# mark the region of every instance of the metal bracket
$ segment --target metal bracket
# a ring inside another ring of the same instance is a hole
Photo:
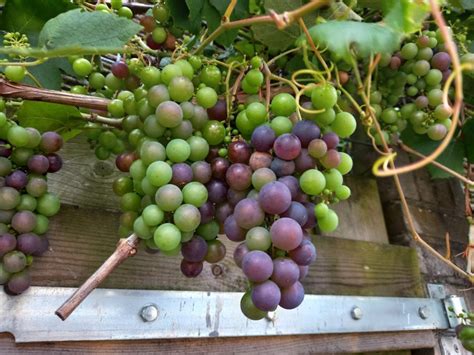
[[[471,353],[464,349],[461,343],[457,337],[451,334],[452,335],[441,335],[439,342],[441,355],[467,355],[471,354]]]
[[[211,337],[222,336],[228,337],[243,336],[378,332],[447,329],[449,325],[442,300],[427,298],[372,297],[307,295],[302,305],[294,310],[277,309],[269,318],[258,321],[247,320],[240,312],[241,293],[179,291],[163,291],[96,289],[66,321],[61,321],[53,312],[75,290],[71,288],[32,287],[20,297],[12,297],[0,291],[0,332],[12,332],[18,342],[89,340],[179,338]]]

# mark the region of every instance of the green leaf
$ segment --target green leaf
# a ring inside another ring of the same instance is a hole
[[[328,22],[316,25],[310,28],[309,31],[314,42],[321,48],[327,48],[334,56],[335,60],[343,59],[350,64],[351,60],[351,49],[354,49],[358,57],[365,58],[373,54],[382,53],[392,53],[399,47],[400,36],[389,28],[377,23],[368,23],[349,21],[328,21]]]
[[[205,8],[206,10],[203,15],[209,25],[209,29],[213,31],[220,25],[222,17],[224,14],[231,0],[209,0],[209,5],[213,7],[217,12],[211,11],[208,7],[206,2]],[[246,18],[250,15],[248,10],[249,6],[249,0],[239,0],[236,5],[231,15],[230,20],[236,20]],[[231,45],[237,36],[238,32],[238,29],[231,30],[226,31],[216,39],[216,42],[226,47]],[[217,14],[219,15],[219,19],[217,21]],[[209,15],[210,19],[207,19]]]
[[[25,101],[17,112],[17,116],[20,124],[25,127],[33,127],[42,132],[47,131],[57,131],[65,135],[65,139],[71,136],[71,131],[80,127],[84,126],[84,122],[81,118],[81,112],[77,108],[73,106],[50,103],[31,101]],[[76,135],[81,132],[75,133],[73,134]]]
[[[430,6],[427,1],[423,0],[418,1],[408,0],[385,0],[383,3],[385,16],[383,21],[396,32],[408,34],[418,31],[423,25],[424,20],[428,15],[430,11]]]
[[[436,160],[438,162],[459,173],[463,173],[464,169],[463,164],[465,153],[465,143],[459,140],[452,140],[445,150]],[[401,138],[404,143],[411,148],[425,155],[429,155],[439,146],[440,142],[431,140],[427,135],[417,135],[409,125],[401,134]],[[427,168],[433,178],[445,178],[452,176],[430,164]]]
[[[466,155],[469,163],[472,164],[474,163],[474,119],[472,118],[471,118],[464,123],[462,130],[462,134],[463,140],[465,143],[466,151]]]
[[[29,37],[31,45],[36,45],[37,37],[45,22],[63,12],[76,8],[77,6],[70,1],[66,0],[7,0],[0,19],[0,29],[10,32],[19,32],[25,34]]]
[[[71,66],[67,59],[63,58],[52,58],[44,63],[36,66],[31,67],[28,69],[30,73],[31,72],[44,88],[59,90],[61,89],[61,85],[63,81],[61,75],[63,73],[73,74]],[[26,83],[32,85],[34,84],[32,80],[27,77],[24,81]]]

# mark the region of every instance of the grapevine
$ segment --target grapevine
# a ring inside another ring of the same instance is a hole
[[[123,173],[112,185],[122,211],[118,233],[122,240],[117,252],[109,260],[114,267],[128,257],[140,243],[159,257],[180,257],[184,277],[198,277],[207,263],[218,263],[226,255],[224,237],[238,244],[233,258],[249,282],[240,304],[244,316],[257,321],[278,307],[296,309],[304,300],[303,281],[317,255],[313,240],[315,234],[335,232],[340,220],[332,205],[350,198],[351,190],[343,181],[352,170],[351,137],[359,126],[380,156],[372,169],[375,176],[393,176],[414,239],[472,282],[474,276],[438,253],[417,234],[397,175],[431,164],[473,186],[462,165],[474,157],[467,137],[474,137],[471,129],[472,97],[467,94],[463,104],[462,80],[471,80],[474,63],[468,39],[457,41],[458,52],[436,1],[402,1],[409,11],[397,22],[398,10],[337,2],[346,12],[335,11],[336,2],[313,0],[278,12],[268,0],[252,9],[235,0],[224,2],[216,21],[184,2],[160,1],[148,6],[148,12],[138,13],[118,0],[109,3],[78,1],[45,23],[36,44],[24,33],[9,32],[0,51],[10,57],[0,63],[4,77],[0,83],[2,102],[0,121],[1,156],[0,219],[0,281],[12,293],[21,293],[29,286],[28,271],[33,257],[47,250],[46,238],[47,218],[58,212],[59,200],[46,191],[46,174],[57,171],[61,161],[56,153],[72,131],[85,135],[97,160],[115,159],[116,168]],[[35,104],[57,110],[69,106],[68,116],[48,127],[24,127],[26,106]],[[35,69],[51,61],[60,58],[65,69],[59,89],[51,90]],[[74,296],[74,307],[59,315],[64,318],[114,268],[110,266],[97,272],[82,293]],[[67,24],[80,19],[76,25],[93,37],[94,47],[80,34],[77,39],[67,39],[59,33],[67,30]],[[396,146],[422,159],[408,166],[395,167]],[[454,145],[462,146],[461,163],[436,160]],[[273,36],[293,36],[289,43],[268,44],[267,26],[272,26]],[[365,23],[347,20],[358,12],[366,14]],[[120,26],[122,32],[109,43],[104,39]],[[178,3],[188,9],[187,21],[182,20]],[[101,31],[86,32],[91,23],[101,26]],[[28,186],[41,183],[41,194]]]

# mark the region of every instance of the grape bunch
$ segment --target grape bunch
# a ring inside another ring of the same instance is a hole
[[[11,294],[19,294],[25,291],[31,283],[30,270],[34,257],[42,255],[49,247],[48,239],[45,233],[48,231],[49,219],[59,211],[60,203],[58,197],[48,191],[47,178],[47,173],[54,173],[60,170],[62,166],[62,159],[57,153],[63,145],[63,138],[55,132],[46,132],[42,134],[34,128],[29,127],[25,128],[8,119],[4,113],[0,111],[0,284],[4,286],[6,291]]]

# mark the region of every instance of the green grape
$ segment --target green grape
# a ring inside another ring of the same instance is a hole
[[[406,120],[416,111],[416,105],[413,103],[409,103],[404,105],[403,105],[400,110],[401,119],[402,118]]]
[[[409,85],[414,85],[417,81],[418,79],[416,75],[411,73],[407,75],[406,80]]]
[[[170,100],[170,95],[168,89],[165,85],[161,84],[157,85],[155,85],[151,87],[148,91],[147,96],[148,101],[151,106],[156,107],[160,105],[162,103]]]
[[[336,169],[328,169],[330,170],[324,172],[323,174],[326,181],[325,188],[331,191],[335,191],[337,187],[341,186],[343,182],[343,177],[341,173]]]
[[[95,7],[95,10],[98,11],[103,11],[109,13],[109,6],[108,8],[107,4],[102,3],[98,3]]]
[[[142,213],[142,217],[145,224],[151,227],[161,224],[164,219],[164,213],[157,205],[153,204],[151,204],[144,209]]]
[[[353,161],[350,155],[344,152],[340,152],[339,154],[340,158],[340,162],[338,166],[335,168],[343,175],[344,175],[348,173],[352,170],[353,165]]]
[[[412,113],[412,114],[409,118],[410,122],[414,125],[419,125],[423,123],[425,119],[426,115],[425,112],[421,111],[416,111]]]
[[[335,192],[336,197],[340,200],[345,200],[349,198],[351,194],[351,191],[349,187],[345,185],[341,185],[336,188],[334,192]]]
[[[163,23],[167,22],[170,17],[170,13],[168,8],[165,5],[161,4],[157,4],[153,7],[152,11],[153,17],[158,21],[161,23]]]
[[[246,77],[243,77],[245,78],[241,81],[241,85],[242,89],[246,94],[251,95],[257,94],[259,91],[259,87],[257,86],[252,86],[246,79]]]
[[[99,72],[95,72],[90,74],[88,80],[90,88],[91,87],[96,90],[98,90],[102,89],[105,85],[105,76]]]
[[[242,313],[248,318],[255,321],[260,320],[266,317],[267,313],[266,311],[263,311],[257,308],[254,304],[251,297],[251,291],[247,291],[243,296],[240,303],[240,308]]]
[[[190,148],[190,154],[188,158],[189,160],[194,162],[197,161],[204,160],[207,156],[209,152],[209,144],[204,138],[196,136],[192,136],[187,139],[187,143],[189,144]]]
[[[140,141],[144,138],[144,134],[143,131],[137,128],[131,131],[128,136],[128,141],[133,148],[137,147]]]
[[[176,103],[172,101],[166,101],[161,103],[160,103],[156,109],[156,113],[155,114],[157,118],[157,122],[162,126],[167,128],[171,128],[176,127],[182,123],[183,117],[183,112],[180,106]]]
[[[223,123],[215,120],[212,120],[207,122],[202,131],[203,136],[207,142],[211,145],[217,145],[223,142],[226,132]]]
[[[286,133],[290,133],[292,131],[293,125],[290,119],[286,117],[282,116],[278,116],[274,118],[273,118],[270,123],[270,127],[275,131],[277,137],[278,136],[279,136]]]
[[[25,78],[27,71],[25,67],[21,66],[6,66],[4,72],[5,76],[8,80],[16,82],[20,82]]]
[[[160,187],[157,191],[155,195],[155,200],[158,207],[164,211],[169,212],[176,210],[183,202],[183,195],[180,189],[175,185],[171,184],[167,184]]]
[[[198,56],[192,56],[188,58],[188,62],[190,63],[194,70],[196,70],[200,69],[202,65],[202,61],[200,57]]]
[[[252,67],[252,68],[256,69],[260,67],[262,64],[262,58],[258,57],[259,56],[254,56],[253,58],[252,56],[250,63]]]
[[[194,92],[194,88],[193,84],[190,79],[189,79],[184,76],[177,76],[172,79],[168,86],[169,94],[172,100],[180,103],[186,101],[190,100],[192,97]],[[214,90],[209,88],[211,90],[215,92]]]
[[[151,164],[156,161],[162,161],[166,160],[166,152],[165,148],[161,143],[154,141],[146,141],[141,145],[140,150],[140,157],[143,164],[147,166]],[[146,175],[143,174],[142,178]]]
[[[441,104],[442,104],[443,98],[442,100],[443,95],[443,91],[440,89],[433,89],[429,91],[427,95],[429,104],[430,107],[434,108]]]
[[[183,162],[187,160],[191,153],[191,149],[189,145],[185,140],[181,139],[173,139],[167,144],[166,149],[166,155],[172,162],[177,163]]]
[[[208,192],[206,188],[202,183],[196,182],[190,182],[183,187],[182,191],[183,195],[183,199],[186,204],[190,204],[196,207],[200,207],[207,201],[208,197]]]
[[[330,108],[329,108],[322,112],[315,115],[315,120],[318,125],[323,126],[327,126],[329,125],[335,120],[336,116],[334,109]]]
[[[219,232],[219,225],[217,221],[214,220],[210,222],[205,224],[201,224],[196,230],[196,234],[200,236],[207,241],[212,240],[216,238]]]
[[[370,96],[370,103],[373,104],[380,104],[382,100],[382,93],[381,95],[380,91],[373,91]]]
[[[265,107],[262,103],[256,102],[249,104],[245,110],[246,115],[250,123],[255,127],[262,124],[266,121],[267,117],[267,112]]]
[[[37,203],[37,209],[36,207],[37,212],[47,217],[50,217],[54,215],[59,211],[60,207],[60,202],[58,197],[57,196],[50,193],[45,193],[45,194],[38,198]]]
[[[433,56],[433,52],[431,48],[427,47],[419,50],[417,57],[417,59],[422,60],[430,60]]]
[[[162,186],[166,184],[171,181],[172,175],[172,168],[166,163],[162,161],[156,161],[151,163],[146,170],[146,176],[152,185],[158,187]]]
[[[271,109],[272,113],[276,116],[289,116],[296,111],[296,102],[295,98],[291,95],[287,93],[279,93],[272,99],[271,104]]]
[[[84,58],[78,58],[73,62],[72,66],[73,70],[77,75],[81,76],[85,76],[89,75],[92,71],[93,67],[90,61]]]
[[[321,231],[322,232],[329,233],[335,231],[339,223],[339,220],[337,215],[335,211],[329,209],[327,214],[326,217],[318,219],[318,226]]]
[[[13,150],[12,154],[10,157],[12,161],[16,164],[20,166],[24,166],[26,165],[28,160],[34,153],[32,149],[24,148],[20,147]]]
[[[333,86],[329,84],[321,85],[315,87],[312,91],[311,96],[311,100],[312,104],[315,109],[328,109],[333,107],[337,102],[338,95],[336,90]]]
[[[160,250],[165,251],[170,251],[178,247],[181,241],[181,233],[179,229],[173,224],[169,223],[166,223],[161,225],[155,230],[153,238],[156,245]]]
[[[150,66],[147,66],[140,71],[139,75],[138,75],[140,79],[145,86],[145,87],[150,88],[161,83],[161,72],[158,68]],[[149,98],[150,102],[152,101]]]
[[[264,77],[262,72],[259,71],[261,70],[255,69],[251,69],[246,75],[246,80],[248,84],[254,87],[261,87],[264,81]]]
[[[416,44],[414,43],[406,43],[402,48],[400,52],[401,57],[406,60],[409,60],[415,58],[418,52],[418,48]]]
[[[144,99],[139,100],[137,104],[137,112],[140,118],[143,120],[145,119],[154,112],[154,107],[151,106],[146,98],[142,98]]]
[[[141,203],[141,199],[139,195],[137,193],[133,192],[128,192],[121,196],[120,205],[122,211],[138,211],[140,208]]]
[[[317,195],[321,193],[324,189],[326,185],[326,181],[325,176],[321,172],[316,169],[309,169],[301,175],[299,180],[301,189],[308,195]]]
[[[10,174],[12,170],[12,164],[10,160],[8,158],[4,157],[0,157],[0,176],[4,177]]]
[[[433,86],[437,85],[442,82],[442,77],[443,75],[441,71],[437,69],[431,69],[425,77],[425,80],[428,85]]]
[[[133,11],[129,8],[124,6],[119,9],[118,10],[117,14],[119,15],[117,16],[128,18],[128,19],[132,19],[133,17]]]
[[[112,0],[111,3],[111,5],[112,9],[117,10],[119,10],[122,6],[122,0]]]
[[[420,91],[424,91],[425,87],[426,89],[426,84],[425,80],[421,79],[419,79],[415,84],[414,86]]]
[[[180,67],[183,74],[183,76],[184,76],[190,80],[192,80],[194,76],[194,69],[192,65],[189,61],[182,59],[179,60],[174,63],[174,64]]]
[[[33,228],[33,233],[35,233],[39,235],[45,234],[48,230],[49,226],[49,220],[46,216],[39,214],[37,214],[36,217],[36,225],[34,229]]]
[[[412,127],[415,133],[419,134],[420,135],[426,134],[428,130],[425,126],[412,125],[414,126]]]
[[[447,132],[447,127],[442,124],[438,123],[429,127],[427,131],[427,134],[430,139],[437,141],[442,139],[446,136]]]
[[[176,248],[173,249],[168,251],[166,250],[160,250],[161,254],[167,256],[176,256],[180,254],[181,250],[181,244],[178,244]]]
[[[412,71],[413,69],[413,73],[419,77],[424,76],[428,73],[430,69],[430,65],[428,61],[426,60],[418,60],[414,65]]]
[[[452,108],[448,105],[444,104],[439,104],[435,109],[433,114],[436,119],[439,120],[443,120],[448,118],[451,117],[451,116],[453,112]]]
[[[317,219],[325,218],[327,216],[329,209],[327,204],[323,202],[319,202],[321,203],[316,204],[314,208],[314,212]]]
[[[387,108],[382,111],[381,117],[384,122],[390,124],[395,123],[398,119],[398,114],[396,110],[392,108]]]
[[[111,150],[117,143],[117,138],[113,132],[109,131],[103,131],[99,136],[99,144],[100,144],[105,148]]]
[[[452,123],[451,119],[447,118],[449,119],[439,120],[438,123],[439,123],[446,127],[447,130],[449,130],[452,124]]]
[[[166,30],[162,27],[158,27],[160,26],[156,27],[155,28],[152,32],[152,37],[153,41],[159,44],[164,43],[167,37],[167,33]]]
[[[133,183],[131,178],[130,177],[122,176],[113,181],[113,185],[112,185],[114,193],[119,196],[121,196],[128,192],[132,192],[133,190]]]
[[[183,119],[188,120],[192,119],[194,115],[194,105],[190,102],[182,102],[180,105],[181,109],[182,107],[183,115]]]
[[[254,127],[252,124],[248,119],[245,111],[241,111],[237,116],[236,121],[236,126],[239,132],[245,137],[250,137],[253,131]]]
[[[70,92],[74,94],[78,94],[85,95],[87,94],[87,90],[86,87],[80,85],[76,85],[72,87],[71,86]]]
[[[267,229],[263,227],[258,226],[250,229],[246,234],[246,238],[245,242],[249,250],[258,250],[265,251],[269,249],[271,245],[271,238],[270,233]]]
[[[171,81],[174,77],[181,76],[183,75],[181,68],[178,65],[174,64],[168,64],[162,69],[161,74],[161,79],[164,84],[169,85]]]
[[[335,119],[331,126],[332,131],[342,138],[347,138],[355,132],[357,124],[355,119],[351,113],[345,112],[341,112],[337,114]]]
[[[418,93],[418,88],[414,86],[411,86],[407,88],[406,92],[408,96],[412,96],[412,97],[417,95]]]
[[[145,195],[150,196],[155,196],[156,192],[157,192],[158,188],[152,185],[146,177],[142,179],[140,184],[141,188],[141,189]]]
[[[111,73],[110,73],[106,75],[105,80],[105,84],[110,90],[115,91],[116,91],[122,88],[124,84],[123,80],[120,79],[116,77]]]
[[[144,221],[143,217],[141,216],[134,221],[133,228],[134,233],[140,238],[143,239],[148,239],[152,237],[152,231],[150,227]]]
[[[23,147],[27,145],[29,137],[28,133],[26,129],[20,126],[12,126],[8,131],[7,138],[10,143],[15,146],[19,147]]]
[[[176,226],[183,232],[191,232],[195,230],[199,225],[201,221],[201,217],[199,209],[193,205],[189,204],[184,204],[179,207],[175,210],[173,217],[173,221]]]
[[[216,92],[213,88],[209,87],[203,87],[197,91],[196,96],[197,103],[201,106],[207,109],[213,107],[217,103],[218,97]]]
[[[5,114],[6,113],[0,112],[0,127],[3,127],[7,122],[7,118]]]
[[[201,70],[199,77],[200,81],[206,85],[215,89],[218,87],[222,79],[222,75],[221,72],[217,66],[213,65],[208,65]]]
[[[17,206],[16,209],[19,211],[27,210],[28,211],[33,211],[35,210],[37,206],[37,202],[35,198],[34,197],[27,194],[22,194],[20,198],[20,202]]]

